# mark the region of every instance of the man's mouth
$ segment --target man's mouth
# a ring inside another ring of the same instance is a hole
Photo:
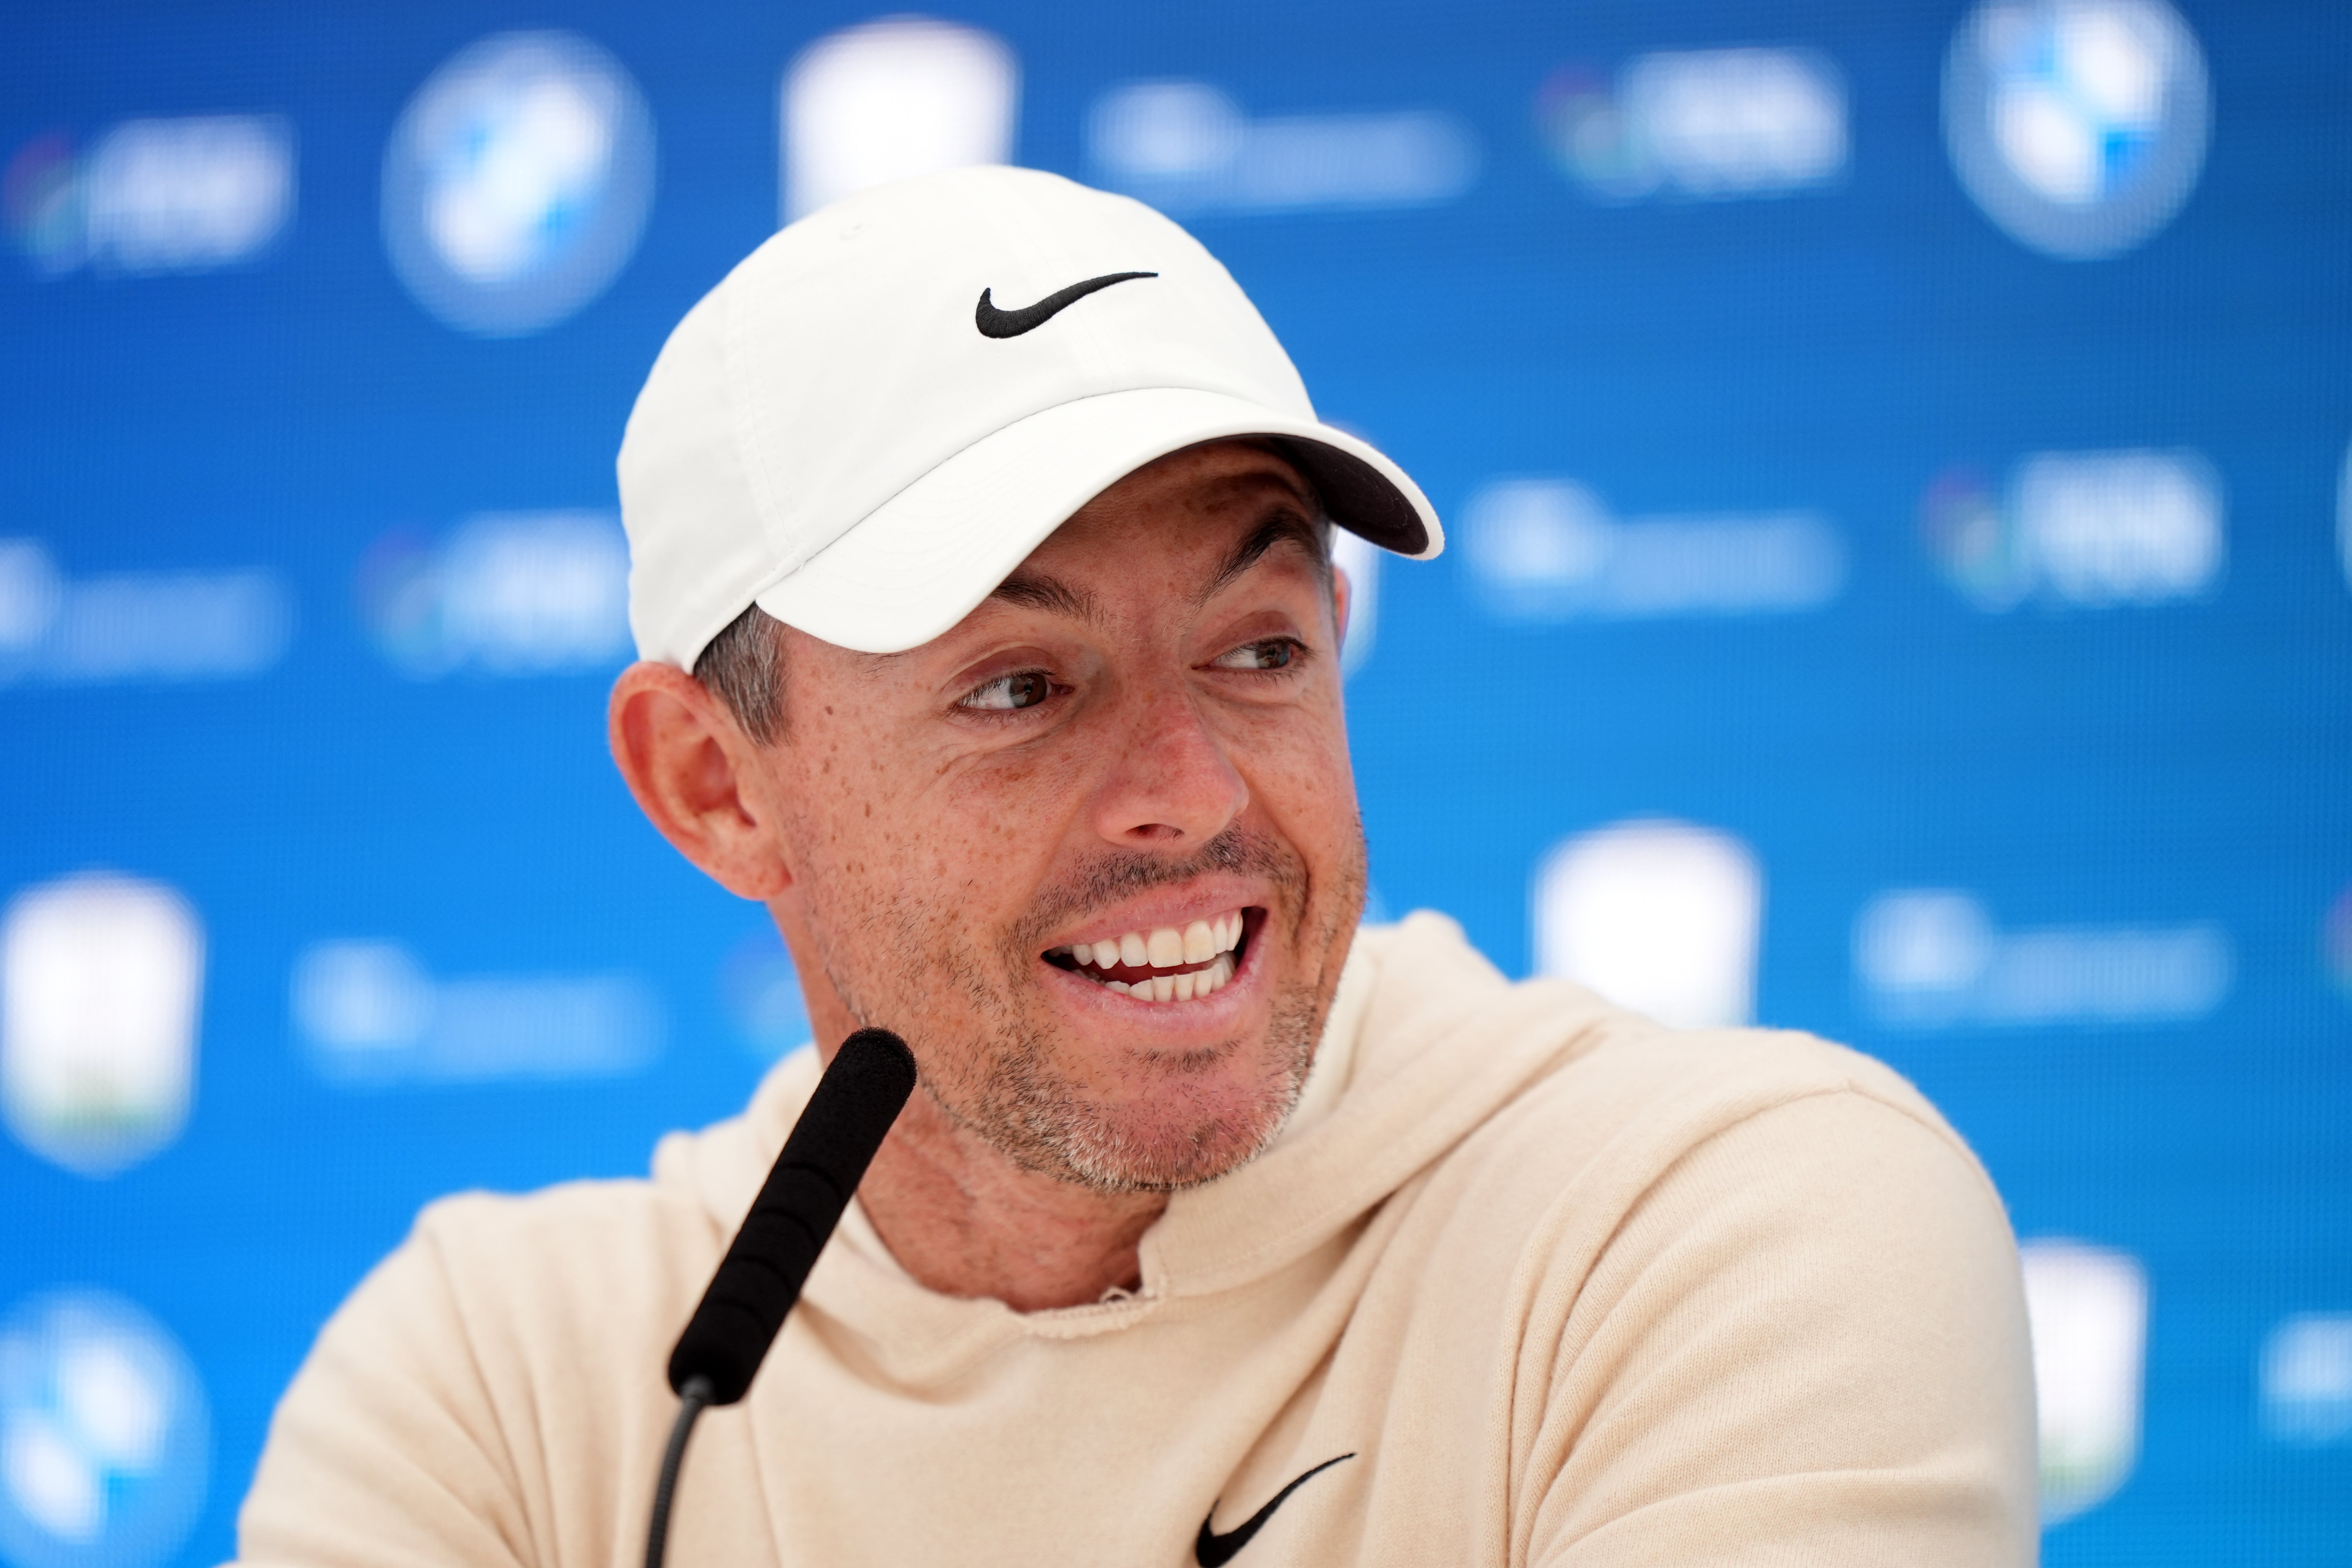
[[[1193,921],[1182,927],[1163,927],[1055,948],[1045,954],[1046,962],[1140,1001],[1160,1003],[1194,1001],[1213,994],[1234,979],[1247,934],[1246,910],[1236,910],[1209,919]]]

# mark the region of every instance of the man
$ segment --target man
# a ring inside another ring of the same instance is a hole
[[[1294,370],[1233,280],[1189,236],[1143,207],[1030,171],[937,174],[845,201],[776,236],[687,316],[634,411],[620,465],[640,652],[612,694],[612,750],[646,816],[694,864],[772,911],[797,963],[820,1051],[869,1023],[907,1037],[922,1078],[744,1404],[705,1419],[686,1464],[670,1550],[678,1563],[2023,1563],[2034,1556],[2030,1374],[2014,1249],[1997,1195],[1955,1134],[1893,1073],[1814,1039],[1758,1032],[1672,1033],[1563,984],[1509,984],[1438,916],[1360,932],[1366,879],[1337,667],[1348,592],[1328,552],[1335,524],[1409,556],[1436,553],[1437,519],[1392,462],[1314,417]],[[282,1406],[241,1525],[249,1561],[314,1563],[606,1564],[635,1561],[671,1414],[664,1359],[816,1077],[807,1053],[780,1065],[741,1119],[662,1143],[651,1179],[439,1204],[335,1319]]]

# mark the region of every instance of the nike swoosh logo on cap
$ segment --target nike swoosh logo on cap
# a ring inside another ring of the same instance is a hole
[[[1214,1507],[1203,1521],[1194,1546],[1195,1560],[1201,1568],[1221,1568],[1240,1552],[1287,1499],[1307,1481],[1322,1471],[1356,1456],[1352,1451],[1318,1464],[1288,1483],[1245,1522],[1221,1536],[1212,1530]]]
[[[1100,276],[1067,286],[1029,306],[1007,311],[993,305],[991,289],[984,288],[975,309],[975,323],[982,335],[997,339],[1013,338],[1036,329],[1071,304],[1087,295],[1123,281],[1159,277],[1156,272],[1130,271]]]

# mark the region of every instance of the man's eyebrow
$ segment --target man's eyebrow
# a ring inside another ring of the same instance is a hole
[[[1016,573],[997,585],[989,597],[1026,607],[1063,615],[1087,623],[1101,619],[1100,606],[1091,595],[1075,588],[1050,574],[1035,573]]]
[[[1283,503],[1230,552],[1209,584],[1195,596],[1195,603],[1204,603],[1245,573],[1275,546],[1286,541],[1297,544],[1327,578],[1331,565],[1321,533],[1299,509]]]

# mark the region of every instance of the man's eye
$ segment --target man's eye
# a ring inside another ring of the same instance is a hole
[[[959,705],[969,710],[993,711],[1012,711],[1039,705],[1052,694],[1053,686],[1050,677],[1040,671],[1022,671],[995,679],[975,689],[961,700]]]
[[[1213,663],[1218,668],[1241,670],[1268,670],[1287,668],[1293,664],[1298,651],[1297,644],[1287,638],[1273,638],[1244,645],[1218,658]]]

